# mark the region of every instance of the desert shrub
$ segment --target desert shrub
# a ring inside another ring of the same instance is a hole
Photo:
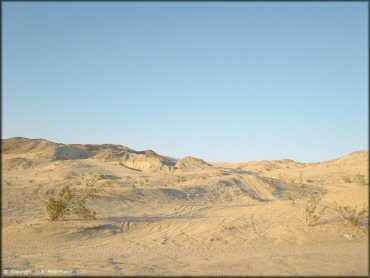
[[[253,194],[250,193],[249,196],[252,200],[257,200],[257,197]]]
[[[55,197],[49,197],[46,208],[49,216],[49,219],[52,221],[59,220],[63,219],[67,209],[67,204],[60,199],[55,199]]]
[[[320,211],[318,208],[318,203],[320,202],[321,198],[322,197],[316,196],[312,196],[310,200],[307,202],[305,210],[306,214],[305,215],[305,221],[307,226],[314,226],[318,224],[320,222],[319,221],[324,214],[327,208],[325,205]]]
[[[186,177],[182,176],[177,178],[177,182],[183,182],[187,181]]]
[[[303,188],[304,185],[303,172],[304,171],[300,171],[300,174],[298,180],[299,186],[300,184]]]
[[[365,179],[365,176],[361,174],[357,174],[355,177],[355,181],[361,185],[364,186],[368,185],[368,183]]]
[[[63,220],[71,211],[86,219],[96,219],[96,212],[92,212],[91,210],[86,207],[86,199],[91,196],[91,190],[87,192],[83,198],[79,198],[76,194],[73,193],[69,186],[64,186],[57,196],[54,190],[48,192],[49,197],[47,202],[45,203],[47,212],[50,220],[52,221]]]
[[[368,213],[368,208],[365,207],[365,203],[364,202],[362,209],[358,210],[357,206],[353,207],[347,206],[339,206],[335,203],[335,209],[343,219],[347,221],[353,226],[360,226],[361,222],[366,218],[366,214]]]
[[[280,172],[278,179],[282,182],[280,183],[286,184],[287,182],[287,180],[285,176],[281,173]]]
[[[266,179],[268,180],[264,180],[267,182],[268,186],[269,189],[275,192],[276,190],[277,192],[278,187],[275,182],[271,179]]]
[[[92,196],[100,191],[99,189],[92,187],[90,189],[89,187],[86,193],[85,192],[85,197],[92,197]]]
[[[86,207],[86,198],[79,200],[77,205],[74,210],[76,214],[77,214],[85,219],[96,219],[96,212],[94,211],[92,211]]]
[[[50,220],[54,221],[63,219],[66,214],[69,210],[68,211],[68,206],[70,202],[73,197],[73,194],[69,186],[66,186],[60,191],[59,196],[55,196],[55,191],[50,191],[50,195],[46,204],[46,209],[49,216]]]
[[[287,199],[293,202],[290,204],[295,205],[295,200],[292,194],[291,193],[290,191],[286,196]]]
[[[352,182],[350,177],[346,176],[343,176],[342,178],[345,183],[351,183]]]

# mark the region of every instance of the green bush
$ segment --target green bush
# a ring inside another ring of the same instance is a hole
[[[364,220],[368,210],[365,206],[364,202],[362,209],[358,210],[356,205],[354,208],[349,206],[337,206],[337,203],[335,209],[339,214],[342,218],[349,222],[352,226],[360,226],[362,220]]]
[[[86,207],[86,199],[91,196],[92,192],[94,192],[91,188],[82,199],[78,198],[72,191],[69,186],[64,186],[57,196],[56,195],[54,190],[50,190],[48,200],[46,203],[46,210],[48,214],[51,221],[63,220],[71,212],[73,212],[85,219],[96,219],[96,212],[92,212],[91,210]]]
[[[51,190],[49,198],[46,204],[46,209],[49,216],[50,220],[54,221],[57,220],[62,220],[67,213],[68,212],[69,212],[68,206],[70,202],[73,197],[73,194],[69,186],[64,186],[60,193],[58,197],[55,196],[55,192]]]
[[[92,211],[86,207],[86,199],[81,199],[83,200],[79,200],[77,207],[74,209],[75,213],[84,218],[85,219],[96,219],[96,212],[94,211]]]
[[[320,202],[321,198],[322,197],[316,196],[312,196],[310,200],[307,202],[305,210],[306,214],[305,220],[307,226],[314,226],[318,224],[320,219],[324,215],[325,211],[327,208],[326,206],[324,207],[320,210],[318,210],[318,203]]]

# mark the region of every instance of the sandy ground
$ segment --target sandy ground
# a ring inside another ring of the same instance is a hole
[[[111,145],[63,145],[41,140],[15,138],[3,140],[2,227],[2,274],[14,275],[31,273],[40,275],[37,270],[43,271],[45,275],[57,274],[110,275],[343,275],[368,275],[368,212],[355,227],[339,213],[338,207],[368,207],[368,151],[356,152],[335,160],[310,164],[299,163],[289,160],[236,163],[207,163],[201,160],[188,157],[180,160],[161,156],[152,151],[140,152]],[[68,184],[77,195],[86,191],[89,183],[100,190],[88,199],[87,206],[97,213],[97,220],[85,220],[73,213],[60,221],[49,221],[45,208],[47,193],[52,189],[59,190]],[[312,196],[321,196],[317,208],[328,207],[316,225],[308,226],[305,221],[307,204]]]

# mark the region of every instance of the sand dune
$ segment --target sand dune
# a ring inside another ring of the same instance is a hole
[[[368,207],[368,151],[359,151],[328,161],[308,164],[286,159],[274,161],[258,161],[235,163],[208,163],[198,158],[188,157],[176,159],[158,154],[153,151],[136,151],[121,145],[102,145],[60,144],[41,139],[30,139],[18,137],[2,140],[3,196],[2,204],[3,218],[3,247],[2,254],[3,270],[25,270],[30,269],[83,271],[85,275],[326,275],[368,275],[368,212],[355,227],[339,213],[337,206]],[[58,191],[67,184],[80,196],[92,185],[98,189],[87,201],[87,206],[97,213],[97,220],[86,220],[72,213],[62,221],[50,221],[44,207],[51,189]],[[307,226],[305,222],[307,205],[312,196],[321,196],[317,209],[328,207],[316,225]]]

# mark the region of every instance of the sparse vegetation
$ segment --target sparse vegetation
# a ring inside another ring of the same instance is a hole
[[[287,182],[286,177],[281,173],[280,172],[278,179],[284,184],[288,183]]]
[[[65,186],[60,192],[58,198],[55,194],[55,190],[51,190],[49,198],[46,204],[46,209],[50,220],[53,221],[59,220],[63,219],[65,215],[69,212],[68,206],[70,202],[73,197],[73,194],[69,186]]]
[[[300,171],[300,174],[298,180],[299,186],[300,184],[303,188],[304,185],[303,172],[304,171]]]
[[[347,176],[343,176],[342,178],[345,183],[351,183],[352,182],[351,178]]]
[[[362,209],[358,210],[357,206],[353,207],[347,206],[338,206],[336,202],[335,205],[335,209],[343,219],[347,221],[353,226],[360,226],[361,222],[365,219],[367,214],[368,214],[368,208],[365,207],[365,202],[363,205]]]
[[[79,215],[86,219],[96,219],[96,212],[94,211],[92,211],[86,207],[86,198],[84,198],[78,201],[78,205],[75,207],[74,211]]]
[[[252,200],[256,200],[257,199],[255,195],[253,194],[249,194],[249,195]]]
[[[322,198],[322,197],[313,195],[310,200],[307,202],[305,210],[306,214],[305,221],[307,226],[313,226],[317,225],[324,214],[327,207],[325,206],[320,209],[322,210],[318,210],[318,204]]]
[[[368,181],[365,180],[365,176],[361,174],[357,174],[355,177],[355,181],[361,185],[363,186],[367,186],[368,185]]]
[[[269,189],[275,192],[278,188],[278,187],[276,183],[273,179],[269,178],[264,179],[265,181],[266,183],[267,181],[268,187]]]
[[[177,182],[183,182],[187,181],[186,177],[182,176],[181,176],[177,178]]]
[[[290,200],[292,205],[295,205],[295,200],[292,194],[291,193],[290,191],[286,196],[287,199]]]
[[[72,212],[76,214],[85,219],[96,219],[96,212],[92,211],[86,207],[86,199],[90,197],[99,190],[90,186],[90,187],[84,196],[80,198],[73,192],[69,186],[64,186],[60,192],[56,196],[54,189],[46,193],[49,195],[48,201],[45,203],[47,212],[50,220],[53,221],[62,220]]]
[[[356,175],[352,178],[348,176],[343,176],[342,178],[345,183],[351,183],[355,182],[363,186],[364,186],[368,185],[368,181],[366,181],[365,176],[361,174],[358,174]]]

